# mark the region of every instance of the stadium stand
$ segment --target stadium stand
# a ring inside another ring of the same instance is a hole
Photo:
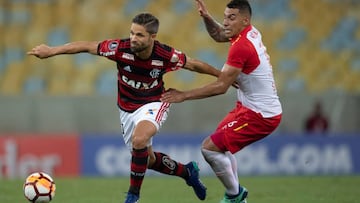
[[[25,54],[27,50],[38,44],[45,43],[55,45],[78,40],[98,40],[128,36],[131,18],[138,12],[149,11],[158,16],[160,20],[159,40],[182,50],[192,57],[202,59],[220,69],[225,60],[228,45],[215,43],[208,37],[192,0],[177,1],[173,0],[109,0],[105,2],[96,0],[77,1],[71,0],[9,0],[0,2],[0,75],[0,94],[8,95],[25,94],[72,95],[107,95],[116,88],[115,65],[100,59],[85,55],[59,57],[46,60],[29,59]],[[360,2],[348,0],[340,1],[320,0],[316,1],[306,0],[251,0],[254,12],[253,24],[262,31],[265,43],[271,56],[279,92],[307,91],[313,93],[320,93],[330,91],[341,91],[360,94],[360,11]],[[212,79],[181,71],[165,77],[167,86],[186,88],[200,85]],[[225,2],[207,1],[208,9],[221,22]]]

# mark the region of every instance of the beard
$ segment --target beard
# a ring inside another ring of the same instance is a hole
[[[141,52],[147,49],[149,46],[142,45],[140,44],[132,44],[132,42],[130,48],[132,52],[136,53]]]

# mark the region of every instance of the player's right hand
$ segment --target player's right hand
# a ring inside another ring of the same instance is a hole
[[[44,44],[40,44],[42,45],[39,45],[35,47],[30,51],[27,52],[28,55],[33,55],[39,58],[44,59],[42,58],[47,58],[51,56],[51,47],[48,46]]]
[[[184,92],[171,88],[170,88],[162,94],[160,100],[161,102],[172,103],[179,103],[185,101],[185,96]]]

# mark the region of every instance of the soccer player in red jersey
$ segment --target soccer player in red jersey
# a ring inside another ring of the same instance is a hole
[[[225,194],[220,203],[246,203],[247,189],[239,184],[237,172],[237,163],[234,154],[252,143],[264,138],[270,134],[276,129],[280,122],[282,113],[282,108],[276,90],[270,59],[261,38],[261,34],[250,22],[252,13],[251,6],[247,0],[231,0],[227,5],[224,12],[224,17],[222,25],[215,21],[208,12],[202,0],[196,0],[198,6],[198,10],[203,19],[209,34],[216,42],[230,42],[230,46],[227,59],[220,75],[216,81],[202,87],[187,91],[182,91],[171,89],[163,94],[161,101],[166,102],[181,102],[187,100],[205,98],[225,93],[232,84],[237,84],[238,88],[235,108],[220,122],[215,132],[204,140],[202,146],[202,153],[205,159],[209,164],[225,188]]]
[[[160,101],[161,95],[165,90],[164,86],[163,75],[168,72],[178,70],[182,68],[201,73],[218,76],[221,72],[206,63],[188,57],[183,53],[167,45],[163,44],[156,40],[156,36],[159,25],[158,19],[151,14],[147,13],[141,13],[133,18],[130,30],[130,38],[124,39],[110,39],[99,42],[91,42],[83,41],[73,42],[59,46],[51,47],[43,44],[35,47],[27,53],[42,59],[62,54],[73,54],[85,52],[105,57],[116,62],[118,71],[118,104],[124,141],[131,151],[131,158],[130,184],[125,203],[133,203],[138,202],[141,187],[145,174],[147,168],[152,169],[161,173],[182,177],[190,187],[191,186],[199,199],[204,200],[206,196],[206,188],[201,182],[199,178],[199,169],[196,162],[192,161],[185,165],[175,161],[165,154],[160,152],[153,151],[152,146],[152,138],[157,132],[167,118],[170,106],[169,103]]]

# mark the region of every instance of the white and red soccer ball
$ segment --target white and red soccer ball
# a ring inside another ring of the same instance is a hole
[[[35,203],[47,203],[51,201],[54,198],[55,194],[56,186],[54,181],[51,176],[43,172],[36,172],[31,174],[27,177],[23,186],[25,198],[26,197],[30,202]]]

